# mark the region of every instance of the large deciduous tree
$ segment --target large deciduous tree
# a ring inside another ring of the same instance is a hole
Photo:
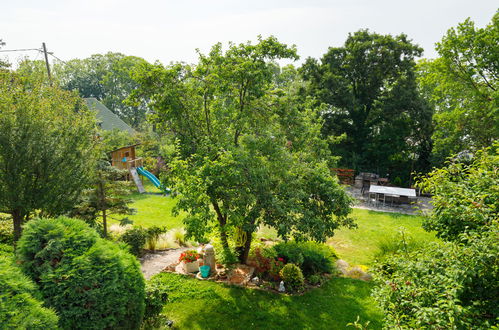
[[[346,133],[346,138],[340,143],[334,146],[334,152],[342,156],[341,165],[365,171],[374,171],[381,174],[390,174],[407,179],[412,169],[421,169],[427,167],[430,149],[431,121],[432,110],[419,96],[415,79],[415,63],[414,58],[421,55],[422,49],[408,40],[406,35],[393,36],[376,34],[364,29],[349,35],[343,47],[331,47],[320,62],[309,57],[301,69],[304,78],[310,82],[310,92],[318,101],[327,105],[322,114],[325,120],[323,132],[326,136],[339,136]]]
[[[131,72],[138,67],[146,63],[144,59],[132,56],[126,56],[120,53],[114,53],[110,52],[105,54],[96,54],[84,59],[74,59],[64,63],[58,64],[55,68],[55,73],[62,87],[69,90],[77,90],[82,97],[94,97],[100,100],[112,111],[125,121],[135,128],[138,128],[145,120],[147,110],[143,99],[136,98],[134,102],[126,102],[126,100],[133,90],[137,89],[137,84],[131,77]]]
[[[435,109],[434,119],[435,129],[432,138],[434,142],[433,160],[436,165],[442,164],[446,158],[463,150],[477,149],[490,146],[494,139],[499,139],[499,13],[497,11],[490,24],[484,28],[476,28],[473,22],[469,19],[448,31],[436,48],[440,57],[434,60],[425,60],[418,63],[419,81],[422,93]]]
[[[327,145],[320,137],[320,124],[314,111],[297,102],[292,93],[292,88],[281,79],[280,89],[276,83],[276,67],[271,61],[288,58],[297,59],[295,48],[286,46],[272,37],[266,39],[259,38],[258,44],[233,44],[224,52],[221,44],[216,44],[207,55],[200,54],[198,65],[173,64],[167,67],[158,64],[149,66],[136,76],[142,87],[135,92],[150,99],[156,122],[176,139],[178,153],[171,165],[171,181],[175,195],[179,198],[177,209],[189,212],[184,221],[189,235],[201,238],[208,230],[218,228],[224,249],[229,249],[229,234],[236,232],[247,239],[239,240],[239,260],[245,263],[251,244],[252,233],[261,225],[273,226],[281,237],[307,239],[322,241],[333,234],[338,225],[352,225],[352,220],[348,218],[351,200],[330,173],[328,163],[331,159]]]
[[[11,214],[14,222],[14,237],[16,241],[20,236],[23,222],[27,220],[32,212],[39,211],[46,215],[57,215],[68,211],[75,203],[80,193],[87,183],[95,159],[93,150],[95,122],[93,114],[85,110],[82,101],[76,94],[43,84],[39,80],[8,72],[0,72],[0,212]]]

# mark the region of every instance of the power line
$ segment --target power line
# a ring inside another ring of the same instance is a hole
[[[37,49],[33,48],[34,49],[20,49],[4,50],[0,50],[0,52],[9,52],[24,51],[33,51],[31,50],[41,51],[41,49]]]
[[[64,63],[67,64],[67,62],[63,60],[62,60],[53,54],[53,52],[48,52],[49,56],[50,55],[59,61]]]

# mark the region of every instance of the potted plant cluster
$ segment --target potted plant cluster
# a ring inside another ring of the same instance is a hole
[[[183,266],[183,270],[187,273],[191,273],[199,271],[199,266],[197,260],[201,258],[201,256],[197,251],[193,250],[188,250],[181,254],[179,260],[182,264]]]

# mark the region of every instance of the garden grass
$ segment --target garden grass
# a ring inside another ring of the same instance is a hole
[[[169,196],[162,195],[160,190],[155,187],[146,180],[143,180],[144,186],[146,190],[146,194],[134,193],[130,196],[133,202],[129,206],[132,208],[136,209],[136,214],[127,217],[132,220],[134,225],[146,227],[157,226],[161,227],[166,226],[168,229],[184,227],[182,221],[185,215],[173,216],[171,211],[175,204],[175,200]],[[115,219],[112,223],[118,223]]]
[[[379,245],[390,240],[401,240],[400,230],[404,230],[406,239],[418,242],[428,242],[436,240],[435,234],[427,232],[421,227],[422,217],[418,216],[374,211],[362,209],[354,209],[352,214],[358,227],[359,228],[353,229],[342,228],[337,230],[332,238],[328,239],[327,243],[334,247],[340,258],[354,264],[370,265],[375,259],[376,254],[379,253]]]
[[[320,288],[313,289],[303,295],[282,295],[266,291],[236,287],[218,283],[197,280],[179,275],[167,273],[161,273],[153,277],[155,281],[160,281],[169,293],[169,302],[164,306],[163,314],[174,321],[174,326],[179,329],[344,329],[348,323],[353,322],[359,317],[361,323],[370,322],[370,329],[380,329],[382,316],[370,295],[372,284],[367,282],[344,278],[333,278],[327,282]]]

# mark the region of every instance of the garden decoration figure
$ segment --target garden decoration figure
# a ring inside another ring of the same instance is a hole
[[[216,269],[215,260],[215,253],[214,248],[211,244],[207,244],[204,248],[203,264],[209,266],[211,271]]]
[[[279,285],[278,291],[281,292],[285,292],[285,288],[284,283],[282,280]]]

